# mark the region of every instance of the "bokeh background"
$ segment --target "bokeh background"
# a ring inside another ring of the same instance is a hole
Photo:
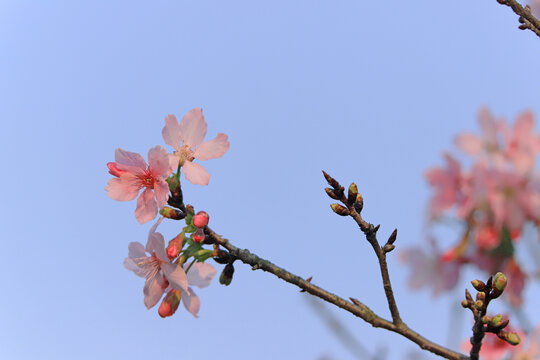
[[[382,239],[398,228],[397,250],[389,257],[390,271],[403,319],[415,330],[455,349],[469,336],[470,316],[458,306],[467,278],[457,290],[434,299],[429,291],[411,292],[407,285],[409,269],[397,260],[400,249],[424,242],[428,188],[422,174],[430,166],[442,164],[441,151],[453,148],[453,136],[463,130],[477,130],[476,115],[479,106],[489,106],[495,114],[512,118],[523,109],[540,110],[540,40],[531,32],[517,30],[517,16],[495,1],[257,1],[1,1],[0,8],[0,145],[3,154],[1,287],[0,294],[0,359],[140,359],[174,357],[185,359],[361,359],[347,350],[297,288],[238,263],[232,286],[213,285],[198,292],[202,302],[199,320],[180,308],[174,317],[163,319],[142,304],[143,281],[122,267],[129,241],[145,242],[151,223],[139,225],[134,216],[135,202],[119,203],[108,198],[103,188],[110,177],[104,164],[113,160],[115,147],[146,154],[149,148],[163,143],[161,132],[166,114],[181,116],[193,107],[202,106],[209,126],[208,139],[220,132],[228,133],[232,148],[223,158],[203,164],[213,176],[207,188],[184,182],[185,201],[211,214],[210,226],[237,245],[248,249],[344,297],[354,296],[385,317],[389,316],[374,254],[351,220],[331,214],[322,168],[345,184],[355,181],[365,200],[364,218],[380,225]],[[373,327],[343,311],[327,308],[365,348],[365,358],[404,359],[419,348],[399,336]],[[539,287],[528,287],[526,312],[533,323],[540,321],[540,311],[534,304]],[[178,226],[170,222],[160,228],[167,240],[173,237]],[[459,233],[448,231],[450,241]],[[469,279],[486,274],[471,273]]]

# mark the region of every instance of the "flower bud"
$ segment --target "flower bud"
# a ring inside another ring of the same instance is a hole
[[[358,194],[358,189],[356,184],[352,182],[348,189],[348,196],[347,201],[349,205],[352,205],[356,200],[356,198]]]
[[[234,271],[234,267],[232,263],[228,263],[224,268],[220,276],[219,280],[220,284],[227,286],[232,282]]]
[[[340,204],[335,203],[330,205],[333,211],[337,214],[341,216],[346,216],[350,214],[349,210]]]
[[[160,215],[164,216],[166,218],[177,220],[179,220],[183,218],[183,214],[179,211],[174,209],[167,206],[166,206],[159,210]]]
[[[498,314],[492,318],[490,324],[494,327],[498,327],[502,325],[503,321],[503,315],[499,314]]]
[[[486,293],[484,292],[478,292],[476,296],[476,300],[479,300],[484,302],[486,297]]]
[[[463,308],[468,308],[469,306],[469,302],[466,300],[462,300],[461,305]]]
[[[209,221],[209,215],[204,211],[200,211],[193,217],[192,221],[193,225],[197,227],[198,228],[202,228],[207,225],[208,225]]]
[[[475,303],[475,307],[479,310],[481,310],[483,308],[484,304],[485,303],[481,300],[477,300]]]
[[[362,211],[363,207],[363,198],[361,194],[357,194],[356,199],[353,205],[355,210],[359,213]]]
[[[479,280],[472,280],[471,283],[474,288],[478,291],[484,291],[485,287],[486,287],[485,283]]]
[[[503,292],[507,284],[507,279],[505,275],[503,273],[499,272],[494,276],[493,281],[493,287],[499,291],[501,293]]]
[[[191,215],[195,214],[194,213],[194,209],[193,206],[188,204],[189,205],[184,206],[186,207],[186,212]]]
[[[167,294],[161,303],[158,310],[158,314],[163,318],[173,315],[177,309],[179,305],[181,298],[181,292],[175,289],[171,289]]]
[[[505,334],[505,339],[510,345],[514,345],[514,346],[518,345],[521,341],[521,340],[518,334],[513,332],[510,332]]]
[[[393,244],[388,244],[388,243],[384,245],[383,249],[384,253],[387,253],[391,251],[395,248],[395,245]]]
[[[492,318],[487,315],[484,315],[482,318],[482,323],[486,324],[491,322],[492,320]]]
[[[184,233],[180,233],[173,239],[169,241],[166,251],[169,258],[171,260],[175,259],[180,253],[183,247],[184,237]]]
[[[204,230],[203,232],[202,228],[197,228],[196,232],[194,233],[192,238],[195,243],[200,243],[204,241],[205,237]]]
[[[174,194],[176,192],[180,189],[180,183],[176,176],[173,175],[166,180],[169,186],[170,191]]]
[[[335,200],[339,200],[339,198],[332,189],[328,188],[325,188],[325,191],[327,195],[331,198]]]

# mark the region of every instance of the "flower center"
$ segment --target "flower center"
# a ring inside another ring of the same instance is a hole
[[[174,155],[178,157],[179,159],[179,166],[183,166],[186,160],[187,161],[193,161],[195,157],[194,156],[194,151],[191,150],[188,145],[184,145],[181,149],[174,152]]]
[[[154,178],[150,171],[149,170],[145,170],[145,172],[141,175],[138,176],[141,181],[141,187],[147,187],[145,188],[153,189],[154,187]]]
[[[154,277],[159,273],[161,265],[163,264],[163,261],[158,258],[154,252],[152,255],[147,257],[143,257],[135,259],[134,260],[137,266],[141,267],[146,279],[150,279]]]

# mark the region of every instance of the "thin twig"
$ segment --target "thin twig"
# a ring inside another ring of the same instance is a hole
[[[518,21],[522,24],[518,27],[522,30],[528,29],[534,32],[538,36],[540,37],[540,22],[537,18],[532,15],[530,7],[527,5],[524,7],[519,4],[516,0],[497,0],[500,4],[509,6],[519,17]]]
[[[456,360],[470,360],[467,356],[453,351],[428,340],[408,327],[406,324],[402,323],[399,326],[377,315],[367,306],[355,299],[351,299],[354,303],[348,301],[319,287],[308,281],[252,253],[246,249],[240,249],[231,244],[228,240],[215,233],[211,228],[205,226],[205,232],[210,238],[210,239],[224,248],[233,256],[244,263],[250,265],[255,270],[259,269],[268,272],[285,281],[292,284],[325,301],[345,310],[369,323],[374,327],[383,328],[401,335],[416,343],[421,348],[447,359]]]

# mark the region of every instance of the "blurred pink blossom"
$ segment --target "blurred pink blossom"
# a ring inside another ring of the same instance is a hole
[[[148,222],[156,217],[158,209],[164,206],[167,202],[169,194],[169,189],[166,179],[170,173],[168,156],[165,150],[158,145],[148,151],[149,166],[140,154],[129,152],[119,148],[115,152],[115,162],[107,164],[109,171],[115,178],[110,179],[105,189],[108,196],[117,201],[128,201],[132,200],[138,196],[141,189],[144,188],[144,190],[137,200],[137,206],[135,212],[136,219],[142,224]]]
[[[511,162],[518,173],[523,174],[530,172],[533,168],[536,156],[540,151],[540,138],[534,131],[534,117],[531,111],[527,111],[520,114],[511,128],[507,125],[503,124],[502,129],[502,133],[504,137],[506,145],[505,151],[505,155]]]
[[[436,216],[456,204],[460,199],[460,190],[462,177],[460,164],[450,155],[444,152],[444,156],[446,161],[446,168],[435,167],[428,170],[425,175],[430,185],[435,188],[435,193],[432,197],[430,203],[430,212],[432,216]]]
[[[403,262],[411,266],[411,273],[408,285],[413,289],[419,289],[425,286],[432,288],[434,296],[439,294],[440,292],[452,289],[457,283],[459,276],[459,263],[455,262],[441,261],[440,256],[436,255],[432,257],[427,256],[422,248],[411,248],[400,251],[399,259]]]
[[[194,263],[187,272],[188,266],[184,264],[184,269],[186,269],[189,286],[187,291],[181,289],[181,301],[188,312],[190,312],[193,316],[198,317],[198,313],[200,306],[200,300],[194,291],[191,286],[202,288],[208,287],[218,271],[211,265],[206,263]]]
[[[540,326],[537,327],[533,333],[529,335],[526,339],[522,338],[522,342],[524,341],[523,345],[518,349],[512,353],[510,360],[536,360],[540,359]]]
[[[151,227],[148,237],[146,248],[141,244],[137,242],[131,242],[129,245],[129,256],[124,260],[124,265],[127,269],[132,271],[138,276],[146,278],[145,286],[143,290],[144,296],[144,304],[149,309],[157,304],[163,295],[168,286],[183,292],[189,291],[188,284],[188,278],[183,268],[171,262],[167,255],[165,248],[165,242],[162,234],[155,231],[157,227],[161,222],[163,218],[161,218]]]
[[[193,162],[194,159],[203,160],[207,160],[223,156],[228,150],[230,146],[227,135],[220,133],[213,139],[202,143],[207,132],[207,124],[202,113],[202,108],[194,108],[185,115],[179,124],[174,115],[168,115],[165,119],[165,125],[162,131],[162,135],[165,143],[173,147],[175,150],[174,154],[170,155],[170,166],[172,171],[175,171],[179,165],[182,166],[186,179],[194,184],[205,185],[209,183],[210,175],[203,166]]]

